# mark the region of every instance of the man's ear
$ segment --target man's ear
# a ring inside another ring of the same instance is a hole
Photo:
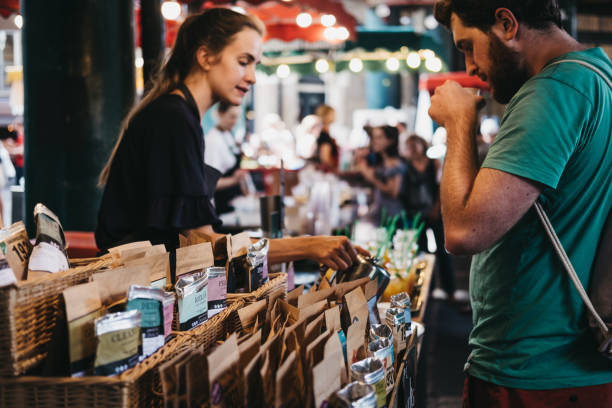
[[[205,46],[201,46],[196,52],[196,59],[198,64],[204,71],[208,71],[214,63],[215,59],[214,57]]]
[[[504,39],[508,41],[516,38],[518,34],[519,23],[514,14],[509,9],[505,8],[498,8],[495,12],[495,22],[492,28],[493,30],[497,31],[500,36]]]

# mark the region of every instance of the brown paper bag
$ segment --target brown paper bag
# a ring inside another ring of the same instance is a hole
[[[324,359],[332,359],[339,368],[341,372],[340,381],[341,379],[341,385],[343,386],[348,383],[348,376],[347,367],[342,347],[339,336],[337,334],[329,337],[325,345],[324,350]]]
[[[300,368],[298,363],[299,359],[296,352],[294,350],[288,357],[286,361],[282,364],[276,373],[275,400],[275,408],[294,407],[298,408],[304,406],[304,399],[302,393],[304,389],[304,384],[301,380]]]
[[[339,305],[329,309],[325,311],[325,319],[326,329],[332,331],[336,334],[341,329],[340,312]]]
[[[194,350],[186,364],[186,386],[187,408],[197,408],[201,407],[203,403],[209,399],[208,388],[208,369],[206,359],[202,350]]]
[[[344,295],[352,291],[358,287],[366,287],[364,286],[372,280],[367,277],[353,281],[345,282],[334,286],[336,298],[337,303],[342,303]]]
[[[317,338],[322,332],[325,316],[324,314],[320,314],[320,315],[306,325],[304,336],[304,344],[309,344]]]
[[[299,313],[300,320],[304,320],[307,324],[319,315],[323,313],[328,307],[328,303],[325,299],[321,301],[316,303],[308,306],[300,310]]]
[[[245,398],[243,405],[248,408],[258,408],[264,406],[263,392],[263,386],[261,374],[262,362],[263,357],[261,349],[250,362],[246,366],[244,370],[244,383],[243,394]]]
[[[150,283],[146,286],[151,286],[160,289],[166,290],[171,282],[170,275],[169,253],[161,253],[161,254],[153,255],[125,262],[125,267],[142,266],[149,270],[149,277]]]
[[[174,358],[161,364],[158,369],[161,383],[164,400],[164,407],[169,408],[174,407],[174,401],[178,399],[178,391],[179,387],[177,375],[175,367],[178,363],[189,358],[191,351],[187,350]]]
[[[97,282],[101,301],[103,305],[108,306],[123,299],[127,298],[128,291],[131,285],[150,286],[150,271],[143,265],[135,266],[122,266],[106,271],[93,274],[93,282]]]
[[[207,361],[209,369],[209,391],[211,407],[214,408],[227,407],[225,408],[241,406],[243,399],[242,392],[242,373],[239,369],[239,353],[236,335],[232,334],[224,343],[219,346],[207,357]]]
[[[184,276],[198,272],[204,272],[206,268],[214,265],[214,258],[211,243],[203,243],[199,244],[177,249],[176,252],[176,281],[182,276]]]
[[[286,301],[293,306],[297,307],[297,303],[299,298],[303,293],[304,289],[304,285],[300,285],[291,291],[287,294]]]
[[[345,321],[342,325],[347,328],[357,320],[367,322],[369,313],[367,300],[361,287],[357,287],[357,288],[345,295],[344,307],[341,313],[341,320],[343,313]]]
[[[352,364],[367,358],[366,334],[367,322],[359,320],[354,323],[348,328],[347,335],[347,371],[348,373]]]
[[[267,303],[268,302],[264,299],[249,305],[238,310],[238,313],[242,328],[243,331],[247,333],[252,333],[258,330],[263,324],[265,317]]]
[[[239,344],[238,347],[240,356],[239,367],[241,371],[245,371],[246,367],[260,351],[262,335],[262,331],[258,330],[256,333],[250,336]]]
[[[27,277],[27,265],[28,259],[32,251],[32,246],[30,242],[23,222],[20,221],[0,230],[0,248],[6,258],[6,260],[13,272],[17,281],[25,280]]]
[[[335,290],[331,288],[327,289],[321,290],[315,292],[309,293],[302,295],[298,298],[298,308],[301,309],[310,305],[318,303],[322,300],[326,300],[333,297],[335,293]]]
[[[102,315],[101,304],[99,293],[99,287],[97,281],[79,285],[77,285],[66,289],[62,292],[66,309],[66,318],[68,330],[70,370],[72,376],[83,376],[91,373],[96,350],[96,339],[94,325],[94,320]]]
[[[312,370],[313,386],[312,386],[314,401],[314,407],[317,408],[324,406],[324,402],[330,398],[334,393],[341,389],[342,385],[342,377],[343,367],[338,366],[336,357],[329,357],[324,359],[314,366]]]

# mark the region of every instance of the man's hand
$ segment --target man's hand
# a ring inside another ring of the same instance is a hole
[[[477,113],[484,102],[483,98],[479,95],[475,95],[467,89],[462,87],[455,81],[447,80],[443,85],[436,88],[434,95],[431,98],[431,105],[428,112],[431,118],[441,126],[448,128],[453,126],[457,121],[467,121],[471,124],[475,123],[477,119]]]

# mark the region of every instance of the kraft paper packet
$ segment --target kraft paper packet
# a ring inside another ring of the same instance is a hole
[[[342,329],[340,319],[340,310],[338,305],[334,307],[329,309],[325,311],[325,322],[327,330],[331,330],[337,332]]]
[[[47,276],[51,273],[55,273],[69,269],[68,256],[66,252],[66,241],[62,226],[57,216],[49,209],[39,202],[34,209],[34,218],[36,225],[36,242],[29,257],[28,264],[28,279],[35,279]]]
[[[352,324],[347,331],[347,370],[349,370],[352,364],[367,358],[366,334],[367,322],[359,320]]]
[[[236,334],[234,334],[207,356],[207,362],[209,369],[209,400],[212,408],[226,407],[227,408],[240,406],[243,400],[242,389],[242,373],[239,369],[239,353]]]
[[[262,349],[262,356],[260,372],[262,396],[263,402],[262,406],[269,407],[273,406],[275,401],[275,377],[273,373],[277,370],[272,368],[272,363],[270,359],[270,351],[266,349]]]
[[[148,257],[166,253],[165,245],[160,244],[153,246],[145,246],[128,249],[123,251],[119,254],[118,258],[113,258],[113,266],[119,266],[132,261]]]
[[[190,408],[199,408],[209,398],[208,391],[208,369],[205,356],[202,349],[192,352],[190,359],[186,362],[186,385],[187,407]]]
[[[207,267],[214,265],[214,258],[211,244],[208,242],[176,249],[176,278],[177,282],[180,277],[198,272],[205,272]]]
[[[308,293],[300,296],[298,299],[298,308],[301,309],[310,305],[315,304],[323,300],[327,300],[331,298],[334,300],[333,297],[335,293],[335,290],[331,288],[327,289],[321,290],[314,292]]]
[[[367,300],[369,316],[370,324],[378,324],[382,323],[379,313],[377,303],[377,296],[376,296],[378,288],[377,282],[371,281],[366,284],[364,289],[365,295],[366,300]]]
[[[341,374],[340,377],[341,385],[347,384],[348,380],[348,374],[347,367],[341,342],[339,337],[332,335],[327,341],[324,348],[324,360],[329,359],[333,360],[338,368]]]
[[[244,370],[244,391],[245,401],[243,402],[243,406],[249,408],[258,408],[264,406],[263,395],[262,391],[263,387],[261,372],[263,356],[261,349],[247,365]]]
[[[358,287],[365,287],[366,284],[371,281],[368,277],[366,277],[354,281],[346,282],[339,284],[334,286],[336,298],[337,303],[342,303],[344,295],[352,291]]]
[[[323,359],[324,355],[324,348],[327,341],[333,333],[331,331],[327,331],[321,334],[311,342],[304,341],[304,344],[307,344],[303,357],[306,388],[308,391],[305,396],[307,401],[305,406],[312,406],[314,402],[312,391],[313,387],[313,380],[312,373],[313,367]]]
[[[134,267],[141,266],[147,268],[149,271],[150,286],[160,289],[167,290],[170,282],[170,270],[169,253],[162,253],[157,255],[147,256],[147,257],[129,261],[125,263],[124,267]]]
[[[324,406],[324,403],[336,392],[341,389],[342,385],[341,375],[343,371],[342,367],[338,366],[337,361],[334,357],[327,357],[314,366],[312,370],[313,385],[312,387],[314,398],[314,406],[318,408]]]
[[[299,356],[297,352],[293,350],[284,363],[281,365],[276,373],[275,390],[275,402],[274,406],[277,408],[292,407],[304,407],[305,402],[303,393],[305,388]]]
[[[30,242],[23,222],[20,221],[0,230],[0,249],[6,258],[6,260],[13,272],[16,280],[21,281],[27,279],[27,262],[32,250],[32,246]]]
[[[286,297],[286,301],[291,305],[296,307],[298,306],[298,302],[299,296],[303,295],[304,289],[304,285],[300,285],[288,293]]]
[[[214,266],[226,267],[229,253],[228,250],[228,243],[231,235],[213,236],[200,231],[190,231],[187,236],[179,235],[180,248],[208,242],[211,243],[214,256]]]
[[[325,299],[321,301],[316,303],[308,306],[304,308],[299,311],[299,320],[304,320],[308,323],[315,319],[318,315],[324,312],[328,307],[328,303]]]
[[[93,278],[93,282],[97,282],[101,301],[103,305],[107,306],[126,298],[131,285],[150,286],[149,270],[143,265],[125,266],[115,268],[104,272],[94,273]]]
[[[313,341],[322,333],[322,329],[325,321],[325,314],[321,314],[310,322],[306,326],[304,334],[304,344],[309,344]]]
[[[267,303],[266,299],[264,299],[242,308],[238,310],[238,313],[242,328],[243,331],[249,333],[253,333],[258,330],[265,320],[265,316]]]
[[[188,359],[192,352],[191,350],[187,350],[174,358],[161,364],[158,369],[161,383],[164,400],[164,407],[169,408],[174,407],[174,402],[178,397],[178,393],[179,387],[177,375],[175,368],[176,365],[180,362]]]
[[[240,357],[239,365],[240,371],[244,372],[247,366],[260,351],[262,335],[262,331],[258,330],[257,332],[249,337],[244,341],[238,345]]]
[[[281,299],[277,299],[277,303],[280,307],[281,312],[288,320],[288,324],[291,325],[295,324],[299,320],[300,316],[300,310],[286,302]]]
[[[282,300],[285,295],[284,288],[279,288],[267,297],[267,305],[265,318],[264,329],[263,337],[265,338],[270,328],[272,321],[272,312],[277,303],[277,300],[280,299]]]
[[[135,249],[139,249],[152,247],[151,241],[141,241],[133,242],[114,247],[108,249],[108,252],[111,256],[113,260],[119,260],[123,252],[128,251]]]
[[[230,293],[245,293],[249,291],[249,265],[247,259],[248,247],[252,244],[247,231],[236,235],[232,235],[228,241],[227,247],[229,256],[228,257],[227,271],[228,291]]]
[[[84,284],[78,285],[66,289],[62,292],[66,309],[66,317],[68,329],[69,348],[70,370],[72,376],[77,377],[83,376],[92,373],[96,349],[96,339],[94,325],[94,320],[102,315],[101,304],[99,293],[99,287],[97,281]]]
[[[363,291],[360,286],[345,295],[344,307],[341,312],[341,321],[344,320],[343,327],[347,328],[357,320],[367,322],[369,314],[368,304]]]

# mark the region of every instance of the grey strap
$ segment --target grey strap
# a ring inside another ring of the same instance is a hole
[[[565,269],[581,297],[605,338],[608,336],[609,329],[595,309],[576,273],[573,266],[552,226],[549,219],[540,203],[536,201],[534,207],[540,220],[558,255],[562,262]],[[605,76],[603,72],[596,67],[589,63],[581,60],[571,59],[563,59],[552,63],[548,66],[559,64],[565,62],[571,62],[580,64],[592,70],[600,76],[608,85],[612,89],[612,81]]]

